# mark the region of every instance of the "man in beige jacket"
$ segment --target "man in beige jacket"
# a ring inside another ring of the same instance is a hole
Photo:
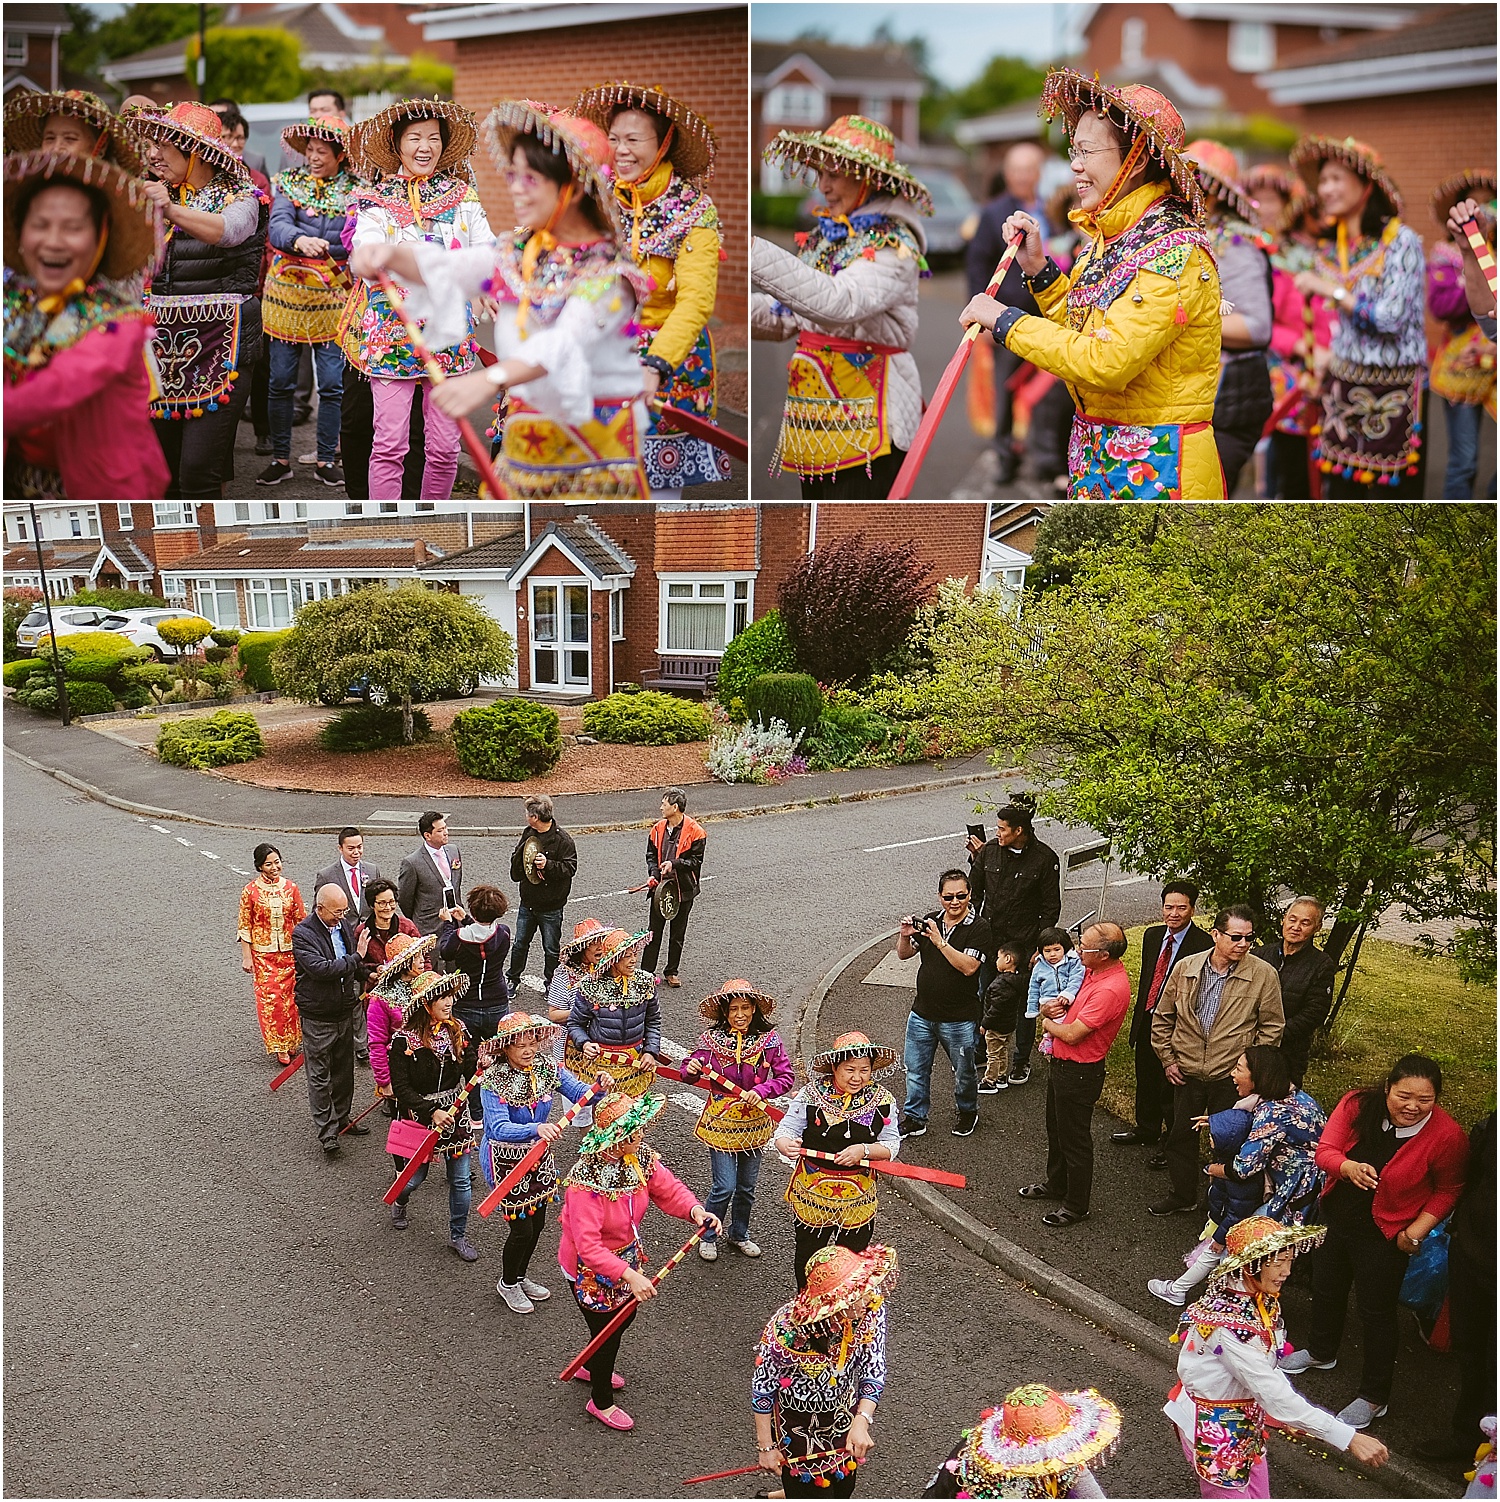
[[[1212,925],[1213,948],[1180,961],[1172,971],[1152,1020],[1151,1043],[1174,1090],[1173,1122],[1164,1147],[1172,1182],[1169,1196],[1149,1207],[1153,1216],[1192,1212],[1197,1208],[1200,1184],[1197,1118],[1230,1108],[1237,1097],[1230,1073],[1241,1053],[1252,1045],[1279,1045],[1285,1022],[1276,968],[1250,954],[1256,917],[1249,906],[1237,905],[1220,910]]]

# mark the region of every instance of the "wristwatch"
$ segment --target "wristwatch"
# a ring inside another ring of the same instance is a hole
[[[1346,300],[1348,296],[1347,289],[1342,286],[1337,286],[1332,294],[1334,302],[1341,306]]]

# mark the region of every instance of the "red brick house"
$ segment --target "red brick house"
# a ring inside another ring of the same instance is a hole
[[[531,98],[565,106],[588,86],[615,79],[660,85],[707,120],[716,134],[716,168],[707,186],[721,217],[726,260],[720,267],[718,300],[711,327],[719,344],[738,349],[748,344],[748,142],[745,110],[748,9],[724,0],[642,0],[628,7],[566,3],[454,5],[422,10],[410,15],[428,43],[449,42],[454,46],[454,97],[482,119],[499,99]],[[486,150],[473,157],[480,189],[491,224],[504,227],[514,223],[509,197]]]
[[[167,589],[168,576],[186,560],[215,545],[219,537],[213,507],[177,502],[118,503],[38,506],[37,516],[51,591],[60,599],[80,588],[106,587],[136,589],[151,594],[173,594]],[[5,551],[3,561],[5,587],[39,584],[30,510],[26,505],[7,503],[4,516]],[[174,597],[184,598],[179,587]]]

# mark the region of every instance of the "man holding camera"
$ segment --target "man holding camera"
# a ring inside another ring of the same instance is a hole
[[[993,951],[989,927],[971,906],[969,878],[962,870],[945,870],[939,881],[940,910],[919,920],[914,915],[903,918],[896,953],[905,960],[920,955],[915,999],[906,1030],[904,1054],[907,1088],[899,1129],[903,1138],[922,1136],[927,1130],[933,1059],[940,1043],[954,1068],[957,1121],[952,1135],[971,1136],[978,1121],[978,1081],[975,1063],[975,1047],[981,1012],[978,976],[983,959]]]

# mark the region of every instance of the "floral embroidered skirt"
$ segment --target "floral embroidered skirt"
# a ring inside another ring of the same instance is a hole
[[[300,1021],[294,998],[295,972],[294,955],[289,951],[252,953],[252,969],[257,1015],[268,1055],[294,1054],[300,1051],[302,1044]]]
[[[688,436],[669,428],[658,431],[658,419],[653,417],[642,449],[646,473],[651,492],[729,480],[732,472],[727,456],[703,439]],[[705,327],[669,384],[657,393],[666,404],[712,420],[716,412],[716,381],[712,337]],[[648,347],[655,330],[647,330],[640,343],[643,351]]]

